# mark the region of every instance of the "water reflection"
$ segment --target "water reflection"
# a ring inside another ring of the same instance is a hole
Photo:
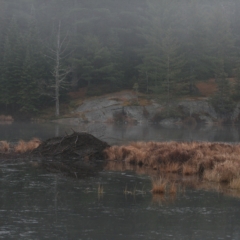
[[[189,177],[180,178],[177,174],[160,175],[170,183],[174,182],[177,187],[176,194],[151,194],[152,185],[151,177],[159,177],[159,172],[155,170],[122,164],[110,162],[104,171],[97,176],[81,180],[77,180],[47,173],[36,165],[29,166],[25,164],[19,165],[1,165],[0,176],[0,239],[96,239],[100,240],[111,239],[139,239],[240,239],[240,228],[239,224],[240,204],[239,194],[225,189],[224,185],[214,184]],[[2,140],[16,141],[20,139],[29,140],[33,137],[39,137],[43,139],[71,132],[71,127],[76,131],[87,131],[111,143],[121,143],[138,140],[149,141],[166,141],[170,140],[185,141],[218,141],[239,142],[239,128],[230,126],[222,127],[182,128],[178,127],[172,128],[165,128],[158,126],[138,126],[94,124],[70,126],[44,123],[38,124],[14,123],[10,126],[0,126],[0,136]]]
[[[33,137],[38,137],[44,140],[48,138],[61,135],[65,135],[65,133],[72,133],[73,131],[83,131],[88,132],[112,144],[121,144],[130,141],[205,141],[240,142],[240,128],[237,126],[203,126],[194,128],[177,126],[167,127],[163,127],[159,125],[118,125],[99,123],[95,123],[72,125],[63,125],[55,123],[34,123],[14,122],[10,125],[0,125],[0,140],[16,141],[20,139],[29,140]]]
[[[212,192],[188,188],[179,190],[176,195],[152,195],[150,191],[151,187],[151,179],[144,175],[136,175],[129,171],[123,173],[104,171],[97,177],[77,181],[70,178],[62,178],[56,175],[46,174],[43,170],[22,165],[3,165],[0,174],[0,223],[0,239],[7,239],[111,239],[212,239],[225,238],[238,239],[240,233],[239,218],[240,211],[239,207],[240,201],[236,199]],[[135,194],[124,194],[127,185],[127,191],[135,192]],[[99,193],[99,186],[103,188],[103,193]]]

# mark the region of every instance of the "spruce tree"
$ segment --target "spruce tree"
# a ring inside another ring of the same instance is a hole
[[[217,70],[216,68],[216,73],[215,77],[217,85],[217,91],[211,100],[212,103],[215,109],[218,113],[220,117],[220,118],[227,119],[228,119],[229,115],[233,110],[234,106],[234,103],[232,99],[231,92],[231,88],[228,78],[227,80],[227,75],[224,70],[224,61],[222,60],[219,64]]]
[[[19,87],[21,84],[21,80],[20,82],[21,77],[23,61],[22,60],[24,57],[24,50],[22,46],[22,37],[19,29],[16,22],[15,18],[13,18],[8,31],[7,35],[5,39],[4,48],[4,56],[2,66],[2,75],[1,82],[2,86],[1,90],[1,101],[4,105],[12,107],[12,110],[16,110],[18,103],[18,95]]]

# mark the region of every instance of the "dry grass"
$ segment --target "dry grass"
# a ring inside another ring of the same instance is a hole
[[[219,182],[220,180],[219,174],[215,171],[210,170],[206,170],[204,173],[203,178],[205,180],[213,182]]]
[[[163,205],[167,204],[168,202],[166,198],[165,194],[153,194],[152,197],[152,202],[156,204]]]
[[[182,169],[183,176],[184,175],[193,175],[198,173],[198,170],[196,166],[192,166],[187,164],[183,164]]]
[[[240,190],[240,176],[239,176],[236,178],[232,179],[232,181],[230,183],[230,188]]]
[[[152,182],[152,188],[151,192],[154,194],[164,194],[166,191],[167,181],[162,178],[157,178],[159,179],[153,179]]]
[[[134,99],[135,98],[131,99],[127,99],[123,100],[122,105],[125,106],[144,106],[142,107],[146,106],[151,105],[151,101],[150,100],[143,97],[138,97],[137,99],[137,97]]]
[[[240,162],[236,162],[228,160],[225,161],[221,163],[218,163],[214,165],[213,169],[206,171],[205,171],[203,176],[205,180],[216,182],[222,182],[229,183],[235,178],[239,175]]]
[[[217,90],[217,85],[215,81],[215,79],[210,79],[209,81],[205,82],[200,82],[196,84],[197,87],[202,96],[207,97],[212,96]]]
[[[98,186],[98,194],[101,195],[104,193],[104,190],[102,185],[100,183]]]
[[[69,92],[68,95],[69,95],[71,99],[79,99],[79,98],[83,99],[85,97],[87,90],[87,88],[82,88],[78,89],[79,90],[73,92]]]
[[[176,163],[168,163],[164,165],[163,165],[161,169],[163,171],[170,173],[178,173],[180,170],[180,164]]]
[[[105,150],[106,157],[110,160],[114,160],[128,164],[141,167],[147,167],[148,169],[157,170],[161,172],[174,173],[182,172],[183,175],[203,175],[203,178],[208,181],[229,183],[233,181],[236,177],[240,175],[240,144],[234,145],[222,143],[196,142],[180,142],[182,143],[174,142],[135,142],[122,146],[113,146]]]
[[[177,193],[177,187],[175,183],[172,183],[170,186],[169,190],[169,194],[172,194],[173,195]]]
[[[0,121],[3,122],[13,122],[14,120],[12,116],[8,115],[0,115]]]
[[[0,141],[0,152],[2,153],[6,153],[10,151],[10,144],[6,141]]]
[[[23,153],[31,151],[38,147],[41,143],[40,139],[34,138],[33,139],[27,142],[22,140],[20,140],[16,146],[14,148],[14,152],[19,153]]]

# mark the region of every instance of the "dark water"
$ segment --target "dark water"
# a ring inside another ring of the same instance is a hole
[[[43,169],[26,164],[1,165],[0,174],[0,239],[7,239],[106,239],[215,239],[240,239],[240,199],[211,191],[188,188],[184,191],[179,191],[175,197],[167,195],[157,198],[151,195],[151,180],[149,176],[136,174],[132,172],[114,172],[104,171],[95,177],[81,180],[77,180],[47,173]],[[109,141],[119,143],[131,140],[175,140],[224,141],[235,142],[239,141],[238,129],[231,127],[220,128],[186,129],[175,128],[171,129],[156,127],[139,126],[131,127],[127,126],[95,125],[86,125],[84,126],[72,127],[76,130],[84,130],[92,132]],[[45,139],[71,130],[70,126],[58,126],[50,124],[16,124],[9,126],[0,126],[0,135],[2,139],[15,140],[21,138],[27,140],[35,136]],[[123,192],[127,187],[129,194]],[[103,188],[103,193],[97,189]]]
[[[240,239],[240,226],[239,222],[240,208],[240,200],[238,199],[211,192],[191,189],[179,193],[173,198],[166,196],[156,202],[150,192],[150,178],[146,176],[138,176],[130,172],[125,173],[103,172],[98,177],[81,180],[76,180],[59,177],[25,165],[1,166],[0,182],[1,186],[0,191],[1,195],[0,202],[0,238],[5,239],[121,239]],[[126,187],[130,190],[137,189],[135,195],[123,194]],[[98,194],[98,186],[103,186],[103,194]]]
[[[204,126],[196,128],[178,127],[179,126],[171,127],[162,127],[158,125],[114,125],[97,123],[91,124],[74,125],[70,126],[51,123],[44,123],[40,124],[34,123],[14,123],[10,125],[0,125],[0,140],[16,141],[20,139],[29,140],[33,137],[38,137],[44,140],[48,138],[61,135],[70,134],[74,131],[85,131],[91,133],[100,138],[110,143],[118,143],[120,144],[129,141],[173,141],[205,141],[240,142],[240,126]]]

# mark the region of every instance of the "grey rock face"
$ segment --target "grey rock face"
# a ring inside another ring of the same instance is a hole
[[[82,112],[93,111],[99,110],[110,107],[117,105],[119,105],[119,101],[115,100],[113,100],[105,98],[97,98],[95,99],[90,100],[86,101],[83,101],[85,102],[74,111],[78,112]]]
[[[147,123],[153,119],[156,113],[161,113],[163,107],[158,103],[152,100],[150,105],[144,106],[137,106],[131,105],[131,101],[136,103],[137,97],[133,92],[129,91],[129,92],[126,91],[106,96],[97,97],[90,99],[84,101],[83,104],[76,108],[76,109],[73,113],[77,114],[78,117],[73,118],[69,118],[68,122],[69,121],[75,124],[82,122],[93,122],[98,123],[122,121],[125,122],[131,121],[129,122]],[[186,117],[191,116],[195,114],[198,116],[198,120],[207,124],[211,124],[218,119],[218,115],[214,109],[207,100],[184,100],[177,103],[177,106],[181,108],[182,111]],[[161,121],[160,124],[166,126],[171,125],[175,125],[182,121],[181,119],[169,118]],[[240,102],[232,115],[232,120],[237,119],[240,113]],[[59,120],[64,122],[68,120],[63,120]]]
[[[191,116],[192,114],[205,115],[205,116],[207,115],[214,119],[217,119],[217,114],[213,107],[206,101],[196,100],[197,101],[188,100],[184,100],[186,101],[181,101],[178,105],[178,106],[182,107],[183,110],[185,114]]]
[[[136,96],[128,92],[121,95],[116,95],[116,98],[110,97],[100,97],[84,101],[82,105],[77,108],[74,112],[75,113],[81,114],[80,121],[95,122],[104,122],[113,121],[114,115],[123,113],[129,119],[139,122],[147,122],[155,113],[159,105],[155,103],[151,105],[143,107],[141,106],[124,106],[124,101],[129,100],[136,100]]]
[[[164,127],[168,127],[174,125],[179,125],[177,124],[181,123],[181,119],[177,118],[169,118],[165,119],[159,122],[160,125]]]
[[[234,120],[238,120],[240,113],[240,103],[238,103],[234,110],[232,117],[233,122]]]

